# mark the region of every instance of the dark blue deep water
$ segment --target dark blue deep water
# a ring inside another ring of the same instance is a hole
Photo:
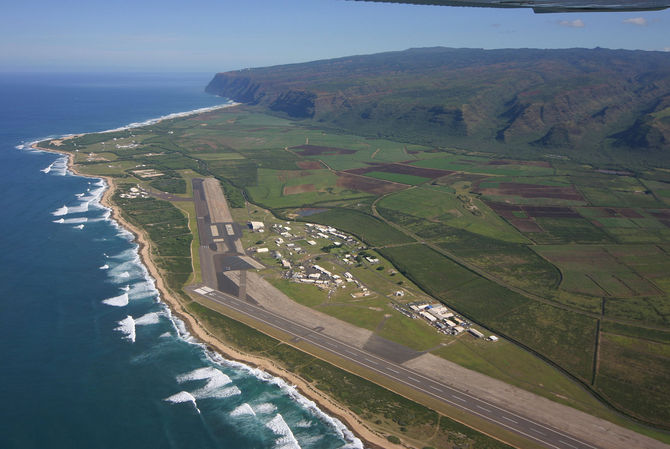
[[[66,174],[62,156],[22,149],[24,144],[43,137],[110,129],[172,113],[221,104],[223,100],[202,93],[210,75],[0,74],[0,308],[0,448],[321,448],[358,447],[346,429],[311,405],[280,380],[206,352],[171,318],[138,259],[133,238],[108,219],[108,212],[97,204],[104,187],[103,182]]]

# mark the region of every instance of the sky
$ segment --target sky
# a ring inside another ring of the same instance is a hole
[[[357,2],[345,0],[178,0],[85,0],[34,0],[27,2],[5,1],[0,8],[0,71],[63,72],[92,71],[119,72],[216,72],[345,56],[435,46],[479,48],[543,48],[598,47],[670,51],[670,10],[656,12],[535,14],[529,9],[499,9],[427,6]]]

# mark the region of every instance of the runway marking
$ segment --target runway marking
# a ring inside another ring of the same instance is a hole
[[[419,380],[413,377],[409,376],[408,375],[408,379],[412,380],[416,382],[420,382]]]
[[[559,439],[558,442],[571,447],[577,449],[577,446],[575,446],[569,443]]]
[[[530,430],[537,433],[541,435],[545,435],[546,437],[546,434],[538,430],[533,428],[529,428],[529,430]]]
[[[431,385],[429,385],[429,389],[430,388],[437,391],[442,392],[443,392],[443,390],[439,388],[435,387]]]
[[[518,421],[515,420],[505,416],[502,416],[502,418],[511,422],[518,424]]]
[[[460,397],[456,396],[450,396],[454,399],[458,400],[462,402],[467,402],[466,400]]]
[[[376,365],[378,364],[378,363],[368,358],[365,358],[365,360]]]
[[[477,408],[478,406],[478,408],[490,413],[491,411],[491,410],[486,408],[479,405],[476,405]]]
[[[400,372],[392,368],[388,367],[387,368],[387,369],[397,374],[401,373]]]
[[[349,350],[346,350],[344,351],[352,355],[357,356],[358,354],[354,352]]]

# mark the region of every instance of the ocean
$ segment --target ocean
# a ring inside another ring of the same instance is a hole
[[[226,101],[202,93],[210,74],[0,74],[0,236],[0,448],[355,448],[363,446],[338,420],[329,417],[285,382],[256,369],[225,360],[196,341],[162,303],[152,280],[138,258],[132,236],[109,219],[109,211],[98,203],[106,184],[102,180],[79,177],[67,172],[64,156],[28,150],[28,142],[47,137],[111,129],[169,114],[222,104]]]

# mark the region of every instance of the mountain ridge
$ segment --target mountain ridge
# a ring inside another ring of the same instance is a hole
[[[611,154],[627,154],[655,163],[665,163],[670,146],[670,53],[637,50],[577,49],[544,50],[538,49],[509,49],[493,50],[432,47],[219,73],[210,82],[205,91],[243,103],[260,107],[277,114],[361,134],[440,146],[453,145],[499,152],[531,155],[546,150],[600,157]]]

